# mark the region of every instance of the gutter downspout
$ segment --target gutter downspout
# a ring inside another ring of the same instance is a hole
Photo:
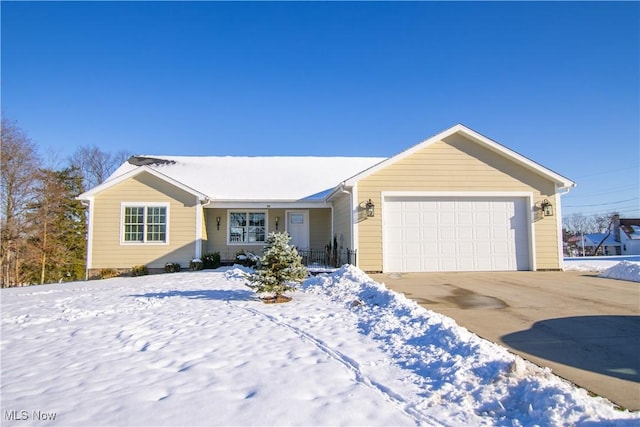
[[[564,246],[562,225],[562,221],[561,196],[568,193],[571,189],[577,185],[576,183],[572,183],[572,185],[568,186],[560,186],[556,183],[556,193],[554,197],[556,205],[556,214],[558,219],[557,222],[558,250],[558,258],[559,262],[560,270],[564,270]],[[584,251],[584,245],[583,248]]]

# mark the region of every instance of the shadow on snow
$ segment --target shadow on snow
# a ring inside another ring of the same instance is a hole
[[[141,294],[130,295],[130,297],[147,298],[163,298],[178,297],[190,299],[219,300],[217,301],[246,301],[255,300],[256,296],[255,292],[248,290],[218,290],[205,289],[201,290],[187,290],[183,291],[179,290],[175,290],[163,292],[156,292]]]

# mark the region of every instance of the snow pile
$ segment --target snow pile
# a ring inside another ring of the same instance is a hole
[[[626,426],[640,421],[640,414],[617,410],[606,399],[589,397],[586,392],[457,326],[453,320],[431,312],[376,283],[355,267],[344,267],[332,274],[309,279],[287,304],[262,304],[246,286],[247,269],[188,272],[2,290],[2,378],[1,385],[3,426],[38,425],[80,426],[313,425],[403,426],[428,425],[541,425],[602,424]]]
[[[509,352],[503,347],[489,342],[457,325],[453,319],[424,309],[401,294],[396,293],[375,282],[355,267],[345,266],[333,275],[307,280],[307,291],[326,295],[333,301],[350,308],[357,316],[359,330],[379,343],[380,347],[401,367],[417,374],[414,378],[424,400],[418,406],[423,409],[435,405],[444,405],[455,411],[454,407],[467,408],[476,416],[466,421],[474,424],[523,425],[552,425],[571,424],[621,415],[601,400],[589,397],[587,392],[553,375],[549,369],[543,369]]]
[[[629,256],[609,256],[587,257],[572,257],[564,259],[564,271],[600,272],[600,277],[604,277],[637,282],[640,282],[640,256],[635,255]]]
[[[614,279],[631,281],[640,282],[640,264],[635,263],[626,261],[623,261],[613,266],[608,268],[599,274],[599,277],[609,278]]]

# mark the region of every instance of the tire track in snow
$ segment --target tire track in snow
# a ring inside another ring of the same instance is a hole
[[[228,302],[226,303],[249,312],[256,316],[261,317],[275,324],[280,327],[287,329],[302,339],[308,341],[324,354],[342,365],[354,374],[356,381],[380,394],[402,412],[409,417],[414,420],[417,426],[427,425],[438,426],[444,426],[441,421],[424,414],[415,408],[408,405],[400,394],[396,393],[389,387],[372,379],[361,371],[359,363],[340,352],[329,347],[325,342],[294,326],[265,313],[250,307],[245,307]]]

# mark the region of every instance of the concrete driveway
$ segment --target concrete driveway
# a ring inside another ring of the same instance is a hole
[[[601,278],[590,273],[576,272],[488,272],[484,273],[442,273],[372,274],[372,278],[393,290],[404,294],[426,308],[453,318],[460,325],[484,338],[508,347],[512,351],[541,366],[549,367],[556,374],[627,409],[640,411],[640,283]]]

